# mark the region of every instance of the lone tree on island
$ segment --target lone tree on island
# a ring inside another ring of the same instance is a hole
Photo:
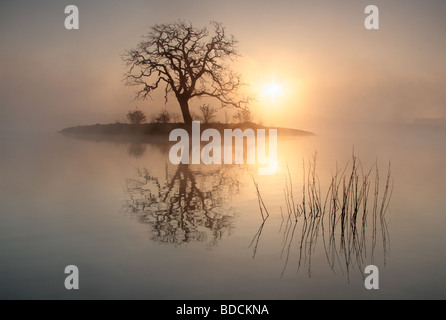
[[[247,109],[250,98],[237,98],[237,91],[243,84],[240,76],[229,69],[226,62],[235,60],[239,55],[237,51],[237,42],[233,36],[227,36],[224,27],[219,23],[211,22],[213,29],[210,33],[206,27],[199,29],[182,21],[157,25],[152,27],[150,32],[146,35],[136,48],[128,51],[122,57],[128,68],[125,77],[127,85],[143,87],[137,92],[137,98],[147,99],[153,91],[159,88],[163,88],[165,101],[167,103],[169,94],[173,93],[179,103],[185,124],[192,124],[192,119],[189,108],[189,102],[192,98],[209,97],[219,100],[222,107],[230,106],[242,109]]]

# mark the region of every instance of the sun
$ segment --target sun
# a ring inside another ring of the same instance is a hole
[[[279,97],[282,96],[283,92],[283,88],[282,85],[275,82],[271,82],[271,83],[266,84],[263,89],[262,94],[272,100],[274,100]]]

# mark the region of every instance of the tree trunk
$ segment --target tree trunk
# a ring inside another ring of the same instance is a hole
[[[183,117],[184,123],[187,125],[191,125],[192,123],[192,118],[190,114],[189,108],[188,101],[187,99],[179,99],[180,106]]]

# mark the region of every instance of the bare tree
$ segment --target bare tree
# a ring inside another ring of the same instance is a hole
[[[189,165],[181,164],[176,167],[175,172],[169,172],[169,167],[166,166],[165,177],[158,177],[157,174],[143,168],[138,169],[138,176],[127,180],[127,189],[129,197],[123,206],[123,212],[134,213],[140,222],[151,226],[153,239],[160,242],[178,244],[197,241],[209,241],[210,246],[215,245],[223,236],[231,233],[236,212],[233,207],[229,205],[233,196],[239,193],[243,186],[238,175],[239,168],[229,167],[221,167],[216,170],[202,171],[194,171],[190,169]]]
[[[126,76],[127,85],[143,87],[137,92],[137,98],[147,99],[154,90],[163,88],[166,104],[170,94],[174,94],[179,103],[185,124],[191,124],[192,120],[189,108],[189,101],[193,98],[211,97],[216,99],[220,102],[222,107],[231,106],[244,109],[248,104],[251,98],[237,98],[237,91],[242,85],[241,76],[230,70],[226,63],[239,57],[237,50],[237,42],[233,36],[227,36],[224,27],[219,23],[211,22],[213,29],[210,33],[206,27],[196,28],[182,21],[152,26],[151,30],[137,46],[124,54],[123,59],[127,65],[128,69]]]
[[[239,122],[240,123],[252,122],[254,118],[253,114],[252,113],[249,109],[245,109],[241,110],[238,110],[234,116],[233,117],[234,120]]]
[[[203,122],[207,124],[213,122],[215,119],[218,109],[215,107],[211,106],[207,104],[204,104],[199,107],[203,121]]]

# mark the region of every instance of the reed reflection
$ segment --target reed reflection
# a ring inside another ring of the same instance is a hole
[[[293,255],[297,258],[297,271],[305,268],[308,276],[312,276],[312,255],[323,246],[328,264],[334,272],[337,267],[349,277],[350,271],[357,267],[362,274],[366,263],[373,263],[377,249],[377,244],[381,242],[384,265],[389,248],[389,234],[387,226],[386,217],[392,193],[393,185],[391,175],[390,162],[384,184],[380,185],[380,173],[376,163],[366,171],[354,154],[352,160],[342,169],[336,168],[326,193],[322,194],[320,181],[316,171],[316,154],[307,166],[303,163],[303,173],[302,190],[300,194],[296,193],[291,174],[288,169],[284,192],[286,210],[284,214],[281,208],[282,221],[279,231],[283,235],[280,259],[284,259],[283,274],[289,266],[289,262]],[[257,246],[261,232],[268,217],[263,212],[267,211],[260,194],[258,185],[255,184],[263,221],[255,238],[254,257],[257,250]],[[322,236],[322,243],[318,247],[318,240]]]
[[[127,180],[127,190],[129,198],[124,205],[124,211],[135,215],[140,222],[151,226],[152,240],[163,243],[179,244],[196,241],[208,242],[211,247],[225,235],[230,235],[233,228],[233,221],[236,213],[234,209],[228,205],[232,196],[240,192],[241,184],[237,174],[237,168],[230,166],[220,166],[199,171],[193,171],[189,165],[181,164],[174,167],[172,174],[169,170],[173,167],[166,164],[163,178],[147,169],[141,168],[137,170],[137,176]]]

